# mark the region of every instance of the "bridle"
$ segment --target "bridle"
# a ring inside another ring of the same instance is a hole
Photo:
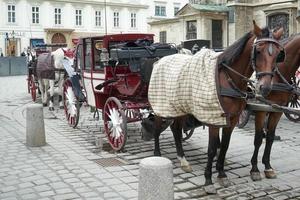
[[[269,76],[273,77],[274,75],[278,70],[276,63],[272,71],[273,72],[257,72],[256,67],[256,56],[257,52],[256,47],[259,43],[266,42],[270,43],[268,47],[268,52],[270,56],[273,55],[274,51],[273,48],[273,44],[277,45],[281,48],[280,52],[277,57],[276,62],[281,62],[283,61],[285,57],[285,53],[284,48],[278,41],[272,38],[264,38],[258,39],[256,38],[253,43],[251,55],[250,64],[254,72],[256,72],[256,78],[259,79],[260,77],[269,75]],[[228,96],[230,97],[246,99],[255,97],[255,94],[252,92],[243,91],[237,87],[233,80],[227,72],[225,70],[225,74],[229,83],[231,87],[231,89],[227,88],[221,88],[221,93],[219,93],[223,96]],[[254,81],[247,77],[243,75],[229,66],[224,62],[222,62],[221,65],[222,66],[237,75],[251,87],[255,87],[253,83],[254,83]]]
[[[257,72],[256,67],[256,55],[257,53],[256,46],[260,44],[261,43],[268,42],[269,44],[267,49],[270,56],[272,56],[274,52],[273,45],[274,44],[278,45],[281,49],[280,52],[277,57],[276,62],[281,62],[284,60],[285,56],[285,51],[283,46],[276,40],[272,38],[265,38],[257,39],[257,37],[254,41],[252,49],[251,58],[251,65],[254,72],[256,72],[256,78],[258,79],[263,76],[269,76],[273,77],[276,71],[277,65],[274,66],[272,72]]]

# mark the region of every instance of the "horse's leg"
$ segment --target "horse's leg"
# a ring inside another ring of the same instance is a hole
[[[265,170],[264,171],[266,178],[276,178],[276,174],[272,167],[271,166],[270,161],[270,157],[272,145],[274,140],[275,132],[277,125],[281,117],[282,113],[270,113],[267,125],[267,126],[266,144],[262,160],[262,162],[265,166]]]
[[[177,158],[179,159],[181,165],[181,169],[186,172],[192,172],[192,169],[189,163],[186,159],[184,153],[182,145],[182,123],[183,121],[181,117],[177,117],[179,118],[175,118],[173,122],[170,127],[173,134],[173,135],[175,142],[177,154]]]
[[[258,112],[258,110],[255,114],[255,128],[254,147],[254,151],[251,159],[251,163],[252,167],[250,172],[251,178],[254,182],[255,181],[261,180],[261,177],[260,172],[257,165],[258,161],[258,155],[260,146],[261,146],[264,134],[264,126],[266,115],[266,113],[264,112]]]
[[[55,81],[53,80],[49,80],[50,91],[50,95],[49,108],[50,111],[54,111],[54,87]]]
[[[227,178],[227,176],[224,170],[224,166],[226,154],[228,149],[231,137],[232,132],[235,126],[233,125],[232,126],[223,128],[222,133],[222,139],[220,144],[220,150],[218,158],[216,165],[216,168],[218,172],[218,178],[220,182],[220,184],[224,186],[225,187],[229,186],[229,182]],[[232,122],[232,124],[236,124],[235,122],[237,122],[238,118],[235,118],[231,120]],[[218,146],[218,143],[217,144]]]
[[[155,127],[154,134],[154,139],[155,143],[154,150],[154,156],[161,156],[160,148],[159,143],[159,137],[161,132],[162,122],[162,118],[157,116],[155,116],[154,119],[154,129]]]
[[[64,108],[63,101],[62,103],[63,88],[64,77],[64,73],[60,73],[59,76],[58,86],[59,96],[59,108],[62,109]]]
[[[46,107],[47,105],[47,98],[45,98],[45,87],[44,80],[43,79],[39,79],[38,81],[40,90],[41,92],[41,97],[43,106]]]
[[[212,166],[213,160],[215,156],[216,155],[219,138],[219,128],[211,126],[209,128],[209,137],[208,150],[207,152],[208,156],[207,163],[205,171],[205,191],[210,194],[214,194],[216,193],[216,189],[213,187],[212,178]]]

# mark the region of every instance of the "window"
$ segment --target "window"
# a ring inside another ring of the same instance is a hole
[[[95,11],[95,26],[100,27],[101,25],[101,11]]]
[[[86,41],[85,48],[85,62],[84,60],[85,64],[85,68],[86,70],[90,70],[91,68],[91,42]]]
[[[32,23],[35,24],[39,24],[39,7],[32,7]]]
[[[136,13],[131,13],[131,28],[136,28]]]
[[[197,21],[195,20],[191,21],[187,21],[187,31],[186,38],[187,40],[192,39],[196,39],[197,37]]]
[[[114,12],[114,27],[119,27],[119,12]]]
[[[166,37],[166,31],[161,31],[159,34],[159,42],[162,43],[166,43],[167,38]]]
[[[176,7],[175,5],[174,10],[174,15],[179,11],[179,7]]]
[[[11,23],[15,23],[16,21],[16,14],[15,5],[8,5],[8,22]]]
[[[55,23],[56,25],[60,25],[61,23],[61,9],[60,8],[56,8],[54,9],[55,15]]]
[[[102,69],[103,71],[104,66],[104,62],[101,61],[101,57],[103,56],[103,41],[101,40],[95,40],[94,43],[94,70],[100,70]]]
[[[155,6],[155,16],[166,16],[166,7],[164,6]]]
[[[73,61],[77,61],[75,63],[75,67],[76,69],[80,69],[84,66],[83,59],[84,61],[83,56],[83,46],[84,45],[80,44],[77,46],[76,59]]]
[[[76,17],[76,24],[77,26],[81,26],[82,24],[82,10],[77,10],[75,11]]]

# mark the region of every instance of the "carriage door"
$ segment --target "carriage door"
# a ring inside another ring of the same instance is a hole
[[[83,82],[86,93],[88,105],[93,106],[95,106],[95,99],[93,91],[92,82],[92,73],[91,68],[92,64],[91,60],[92,52],[91,50],[92,44],[90,39],[86,39],[83,43],[84,47],[83,57],[84,63],[82,71],[83,71]]]
[[[212,20],[212,48],[215,49],[222,49],[223,47],[223,41],[222,37],[223,39],[222,30],[223,32],[222,27],[222,20]]]
[[[103,48],[103,41],[101,40],[94,40],[93,43],[93,65],[92,70],[93,76],[92,80],[94,92],[96,97],[98,95],[95,93],[102,93],[103,91],[103,87],[101,90],[97,90],[96,87],[97,86],[105,81],[104,66],[105,66],[103,62],[101,60],[101,55]]]

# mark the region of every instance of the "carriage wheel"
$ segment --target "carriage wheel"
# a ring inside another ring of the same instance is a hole
[[[114,97],[109,97],[111,98],[108,98],[105,104],[103,109],[104,123],[104,129],[106,134],[108,138],[108,140],[112,148],[117,151],[120,150],[125,146],[127,138],[127,119],[122,105],[118,99]]]
[[[64,103],[64,107],[65,115],[69,125],[74,128],[78,125],[79,118],[80,114],[80,106],[79,102],[74,93],[74,91],[71,82],[68,80],[67,80],[64,82],[63,89],[64,100],[63,98]]]
[[[236,126],[239,128],[241,128],[246,127],[244,126],[248,123],[250,116],[250,111],[245,109],[245,110],[242,111],[239,117],[239,118],[238,122]]]
[[[299,110],[300,108],[300,100],[298,95],[294,94],[291,98],[291,100],[288,105],[288,107],[293,108]],[[294,122],[299,122],[300,120],[300,116],[298,115],[286,113],[284,113],[286,117],[290,120]]]
[[[183,131],[183,134],[182,141],[186,141],[187,140],[192,136],[194,132],[194,128],[192,129],[187,131]]]
[[[34,80],[35,80],[33,75],[30,75],[30,78],[28,78],[28,83],[29,81],[28,85],[29,84],[31,96],[33,101],[35,102],[36,100],[36,92],[37,88],[36,84]]]

